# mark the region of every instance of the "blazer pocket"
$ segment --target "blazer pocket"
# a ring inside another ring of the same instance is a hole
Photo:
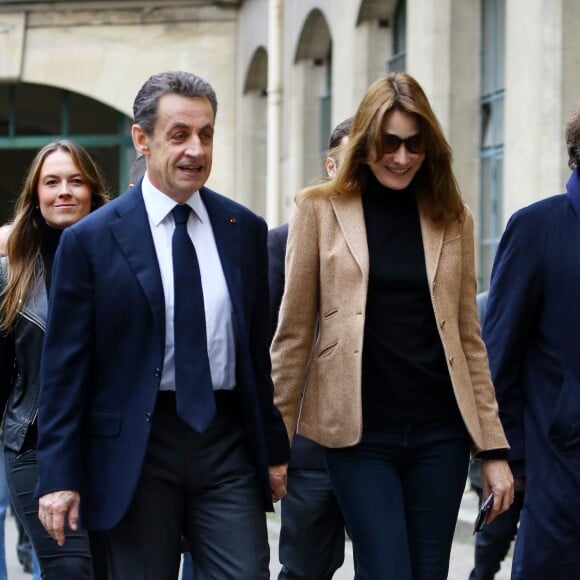
[[[557,402],[552,423],[549,430],[549,435],[554,443],[564,450],[577,449],[580,445],[580,383],[570,377],[565,377],[561,387],[561,390]]]
[[[338,341],[334,341],[333,343],[327,345],[321,349],[318,355],[318,359],[323,358],[329,356],[335,350],[337,345],[338,345]]]
[[[322,317],[326,320],[329,319],[330,319],[336,316],[338,312],[338,308],[336,308],[324,313]]]
[[[119,413],[103,410],[97,410],[89,412],[87,424],[87,434],[90,435],[104,437],[118,437],[120,433],[122,420]]]

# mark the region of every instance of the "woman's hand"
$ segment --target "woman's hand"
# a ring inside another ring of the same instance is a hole
[[[482,475],[483,499],[487,498],[491,492],[494,495],[493,506],[486,519],[487,524],[491,523],[496,517],[510,508],[514,500],[514,480],[509,466],[506,460],[487,459],[482,461],[481,471]]]

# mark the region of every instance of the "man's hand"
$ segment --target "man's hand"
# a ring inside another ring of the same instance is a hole
[[[286,486],[287,482],[287,463],[282,465],[274,466],[269,466],[269,475],[272,494],[272,501],[275,503],[283,498],[287,492]]]
[[[510,508],[514,500],[514,480],[507,461],[503,460],[482,460],[482,477],[483,497],[486,498],[492,492],[494,496],[493,506],[486,519],[486,523],[491,523],[496,517]]]
[[[65,542],[65,522],[71,530],[77,530],[79,513],[80,496],[78,491],[55,491],[39,498],[39,518],[47,533],[57,542],[59,546],[63,546]]]

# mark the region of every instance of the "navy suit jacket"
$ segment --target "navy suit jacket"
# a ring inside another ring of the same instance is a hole
[[[163,366],[165,338],[164,294],[153,241],[140,184],[64,231],[55,260],[41,372],[41,388],[38,424],[39,495],[58,490],[80,490],[82,523],[89,529],[109,529],[117,524],[129,507],[142,469]],[[270,374],[266,225],[264,220],[239,204],[204,187],[200,192],[209,215],[232,303],[237,362],[236,373],[250,455],[254,459],[263,491],[265,509],[273,509],[267,466],[285,463],[289,457],[288,439],[279,413],[273,404],[273,390]]]
[[[285,282],[285,259],[288,234],[288,223],[268,231],[269,272],[270,300],[271,338],[273,338],[277,326],[279,310],[283,294]],[[295,433],[292,444],[291,458],[289,467],[297,469],[307,469],[326,470],[326,463],[324,449],[315,442]]]
[[[500,243],[494,264],[483,332],[502,421],[511,447],[509,458],[515,476],[526,476],[526,495],[514,557],[513,579],[521,580],[578,578],[580,527],[580,307],[578,296],[580,285],[580,197],[568,194],[542,200],[517,212],[510,220]]]

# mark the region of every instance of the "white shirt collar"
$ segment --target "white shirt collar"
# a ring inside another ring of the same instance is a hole
[[[142,184],[142,193],[147,212],[154,226],[158,226],[164,220],[177,204],[172,198],[162,192],[153,185],[149,179],[146,172]],[[203,223],[207,222],[209,218],[207,211],[199,193],[199,191],[195,191],[185,203],[189,205],[199,220]]]

